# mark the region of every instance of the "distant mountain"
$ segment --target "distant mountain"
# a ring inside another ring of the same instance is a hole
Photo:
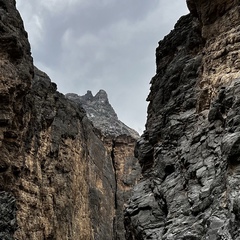
[[[134,130],[127,126],[119,120],[117,115],[113,108],[109,102],[107,94],[104,90],[100,90],[94,97],[92,91],[87,91],[86,95],[80,96],[76,94],[72,93],[65,94],[67,98],[75,102],[80,103],[85,110],[88,117],[96,128],[100,129],[103,134],[107,136],[129,135],[136,139],[139,139],[139,134]]]

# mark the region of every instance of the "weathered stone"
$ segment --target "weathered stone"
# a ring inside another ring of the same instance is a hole
[[[122,124],[108,101],[106,92],[101,90],[94,97],[90,91],[82,97],[72,94],[65,96],[57,92],[57,85],[52,83],[46,74],[33,67],[27,36],[13,0],[1,0],[0,5],[0,57],[0,186],[0,239],[7,239],[132,239],[152,239],[175,240],[200,239],[205,240],[240,239],[240,213],[239,200],[240,162],[239,157],[240,119],[239,41],[239,1],[234,0],[228,1],[186,0],[191,13],[179,19],[173,31],[160,42],[156,52],[157,74],[151,79],[151,89],[148,99],[149,103],[146,130],[136,144],[135,153],[141,166],[142,174],[140,181],[139,166],[133,155],[133,149],[137,136],[136,132]],[[125,222],[126,236],[124,229],[123,222]],[[131,189],[135,186],[131,195]]]
[[[140,184],[141,188],[135,187],[133,191],[133,195],[126,210],[127,216],[125,224],[127,229],[127,239],[177,239],[207,239],[211,240],[228,239],[236,239],[240,238],[239,223],[239,182],[240,178],[239,147],[239,117],[240,113],[239,94],[239,70],[238,57],[240,48],[239,41],[239,2],[222,0],[215,1],[200,0],[196,1],[190,0],[187,3],[191,13],[181,18],[175,26],[174,30],[161,41],[156,51],[157,74],[151,79],[151,89],[148,99],[149,103],[146,130],[138,142],[136,150],[138,158],[145,173]],[[133,202],[134,193],[144,196],[147,191],[150,196],[153,192],[155,198],[148,199],[152,207],[155,201],[163,211],[160,218],[153,215],[153,208],[141,209],[141,220],[145,210],[145,218],[146,222],[136,223],[140,210],[139,206],[147,206],[146,200],[141,198]],[[156,229],[148,222],[152,216],[156,217],[150,220],[156,224]],[[135,209],[132,214],[128,209]],[[136,230],[141,225],[141,230]]]
[[[138,133],[134,130],[128,127],[118,119],[117,115],[108,100],[107,94],[104,90],[100,90],[94,97],[89,90],[84,96],[80,96],[70,93],[66,95],[67,98],[84,108],[88,117],[96,128],[101,132],[101,138],[111,158],[114,172],[115,190],[115,200],[114,204],[115,210],[115,215],[113,224],[114,228],[114,239],[125,239],[124,218],[124,206],[131,194],[132,186],[137,182],[140,177],[141,170],[138,162],[134,155],[134,148],[136,141],[139,137]],[[99,211],[97,207],[95,207],[95,211],[93,215],[97,216],[99,215]],[[98,219],[92,224],[95,225],[98,223]]]

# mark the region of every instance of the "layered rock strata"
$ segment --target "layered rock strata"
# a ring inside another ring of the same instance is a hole
[[[16,9],[14,0],[1,0],[0,5],[0,28],[1,32],[0,43],[0,132],[0,210],[1,217],[0,226],[0,239],[36,240],[89,239],[123,239],[124,231],[122,221],[123,215],[118,215],[126,198],[125,194],[135,182],[136,175],[134,170],[136,163],[133,156],[133,138],[129,136],[116,136],[112,139],[108,138],[99,130],[94,127],[87,117],[85,110],[78,104],[57,91],[57,85],[51,82],[48,76],[33,66],[28,39],[19,14]]]
[[[173,31],[160,42],[156,52],[156,58],[157,72],[151,82],[151,91],[148,97],[149,104],[146,130],[139,140],[135,152],[142,167],[142,173],[144,177],[135,187],[133,196],[130,200],[125,212],[125,223],[127,230],[126,239],[152,239],[175,240],[200,239],[204,240],[233,239],[240,239],[239,223],[239,158],[240,154],[239,147],[239,115],[240,67],[238,63],[240,49],[239,40],[239,1],[194,1],[188,0],[188,5],[191,13],[181,18],[176,25]]]
[[[131,136],[124,135],[120,135],[114,138],[109,136],[104,138],[103,142],[108,151],[111,151],[111,156],[114,168],[115,176],[115,185],[116,189],[115,196],[115,212],[116,210],[114,221],[114,228],[115,234],[113,239],[120,240],[125,239],[126,234],[124,224],[124,211],[127,201],[131,197],[132,191],[133,186],[137,183],[141,176],[141,169],[139,164],[137,160],[133,155],[133,151],[136,143],[136,139]]]

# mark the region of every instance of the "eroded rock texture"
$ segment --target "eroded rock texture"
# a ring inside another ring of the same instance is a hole
[[[181,18],[176,25],[174,30],[160,42],[156,52],[156,58],[157,72],[151,82],[151,91],[148,97],[149,104],[146,130],[138,142],[135,151],[141,165],[144,178],[135,187],[133,196],[130,200],[125,212],[125,223],[127,230],[126,239],[148,239],[181,240],[193,239],[198,240],[240,239],[239,223],[239,185],[240,181],[239,168],[239,144],[240,140],[239,121],[240,67],[238,63],[240,50],[239,39],[239,1],[207,1],[202,0],[196,1],[188,0],[188,4],[191,14]]]
[[[58,92],[56,84],[51,82],[48,76],[33,66],[27,35],[24,30],[22,21],[16,9],[14,0],[0,0],[0,65],[0,159],[0,239],[39,240],[61,240],[65,239],[78,240],[105,239],[103,240],[122,239],[124,235],[123,216],[123,204],[129,196],[129,190],[136,180],[139,172],[136,160],[133,156],[133,151],[135,139],[127,135],[114,135],[114,137],[106,137],[104,133],[94,127],[88,118],[84,109],[77,103],[68,99],[62,94]]]

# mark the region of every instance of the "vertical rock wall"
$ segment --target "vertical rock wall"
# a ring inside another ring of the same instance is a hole
[[[15,199],[17,209],[16,214],[17,228],[13,236],[18,239],[93,239],[93,231],[91,220],[89,202],[88,164],[93,157],[88,154],[87,140],[91,134],[92,128],[87,134],[84,129],[87,129],[90,124],[87,120],[83,111],[64,99],[64,96],[56,92],[56,85],[50,82],[46,75],[38,71],[35,71],[35,78],[31,87],[24,94],[24,98],[19,104],[23,104],[21,114],[17,114],[18,119],[15,124],[21,123],[23,127],[15,128],[12,126],[7,126],[1,148],[2,157],[1,164],[5,166],[1,173],[1,191],[11,192]],[[104,148],[99,140],[93,144],[100,145]],[[14,102],[12,106],[19,107],[18,102]]]
[[[125,223],[127,230],[127,239],[167,239],[171,240],[204,239],[214,240],[223,239],[240,239],[239,224],[239,120],[239,54],[240,50],[239,39],[239,1],[192,1],[187,1],[191,14],[180,18],[173,31],[160,42],[156,52],[156,59],[157,71],[151,82],[151,91],[148,98],[149,103],[146,130],[138,142],[135,151],[141,165],[144,178],[135,186],[133,195],[125,212]]]
[[[0,192],[0,210],[1,218],[0,225],[1,231],[0,235],[1,239],[13,239],[13,235],[17,228],[16,212],[17,210],[16,196],[13,187],[16,175],[15,169],[16,159],[21,149],[22,133],[24,126],[23,120],[25,95],[31,85],[31,81],[33,74],[33,70],[32,59],[30,55],[30,47],[27,38],[27,34],[24,30],[22,21],[19,14],[15,8],[15,0],[10,0],[8,1],[0,1],[0,85]]]
[[[116,211],[114,223],[114,228],[115,232],[114,239],[119,240],[125,239],[125,233],[126,235],[124,224],[124,211],[126,204],[128,200],[131,196],[133,186],[137,183],[140,177],[141,170],[139,164],[137,160],[133,155],[133,151],[136,143],[136,139],[131,136],[127,135],[120,135],[114,138],[107,137],[104,141],[105,145],[108,146],[109,151],[111,146],[111,153],[114,168],[115,172],[116,188],[115,199],[115,211]]]
[[[236,79],[239,75],[240,64],[239,59],[239,48],[240,39],[239,35],[240,25],[239,27],[240,9],[239,2],[235,0],[225,1],[227,0],[220,0],[212,2],[208,1],[195,1],[187,0],[191,13],[198,18],[202,26],[202,36],[206,41],[203,53],[203,61],[202,65],[203,69],[203,75],[199,84],[201,90],[200,99],[200,103],[198,107],[199,111],[209,107],[212,98],[216,97],[219,87],[231,84],[231,80]]]

